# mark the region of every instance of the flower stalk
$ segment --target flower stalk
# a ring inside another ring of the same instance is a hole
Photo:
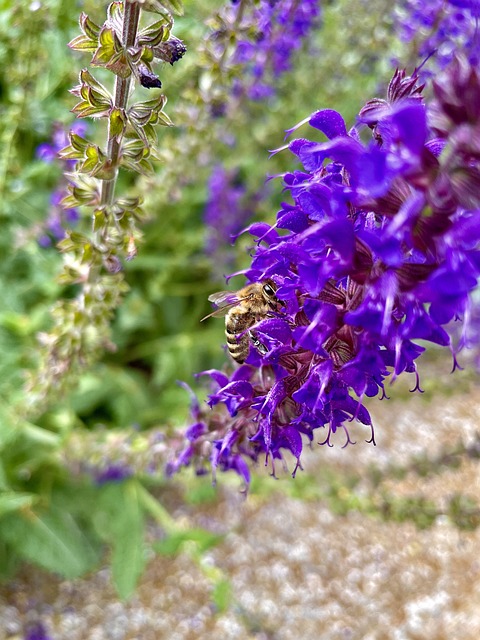
[[[124,262],[136,256],[136,243],[141,235],[138,225],[144,217],[141,198],[133,196],[121,197],[114,194],[120,168],[146,175],[153,173],[151,158],[157,158],[155,125],[172,126],[172,121],[163,111],[167,96],[160,94],[148,100],[129,103],[134,80],[143,87],[157,89],[162,86],[152,67],[155,58],[172,63],[180,59],[185,51],[180,41],[171,34],[174,22],[172,12],[181,13],[181,4],[176,0],[152,0],[147,3],[114,1],[109,5],[104,25],[97,25],[83,12],[80,17],[81,34],[68,43],[71,49],[92,54],[91,66],[107,69],[115,75],[113,94],[86,68],[79,73],[79,84],[70,91],[80,100],[72,110],[78,118],[89,117],[98,120],[107,120],[107,138],[105,149],[72,131],[69,137],[69,143],[59,154],[61,158],[75,163],[74,169],[66,174],[68,181],[68,193],[61,203],[66,208],[78,208],[85,219],[93,221],[91,230],[70,231],[58,245],[64,256],[64,267],[59,279],[61,283],[75,288],[77,292],[74,298],[59,301],[52,312],[54,325],[51,331],[40,335],[42,347],[40,365],[28,381],[28,396],[31,407],[38,411],[53,392],[60,393],[73,384],[81,371],[93,363],[105,349],[115,350],[110,338],[110,321],[127,288],[122,271]],[[141,10],[157,13],[158,20],[142,29],[139,24]]]
[[[127,2],[124,9],[123,24],[123,42],[126,50],[134,46],[136,38],[140,16],[140,8],[138,3]],[[124,113],[127,107],[129,92],[131,84],[131,75],[125,78],[120,76],[115,77],[114,107],[120,112]],[[119,162],[120,142],[115,132],[111,120],[108,120],[108,129],[107,157],[113,167],[117,167]],[[105,205],[109,205],[113,204],[114,193],[118,172],[113,178],[102,182],[101,199],[101,204]]]

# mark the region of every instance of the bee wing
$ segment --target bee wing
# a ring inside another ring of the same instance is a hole
[[[227,312],[238,304],[240,299],[235,292],[229,291],[222,291],[210,295],[208,298],[209,301],[215,304],[218,308],[208,315],[201,319],[201,322],[211,317],[220,317],[225,316]]]
[[[232,304],[237,304],[239,300],[236,292],[228,291],[222,291],[211,294],[208,298],[208,300],[214,304],[218,307],[221,307]]]

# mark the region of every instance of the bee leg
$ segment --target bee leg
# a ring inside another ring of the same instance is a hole
[[[250,332],[249,330],[248,334],[253,344],[253,345],[261,355],[265,355],[268,351],[268,350],[258,339],[251,330]]]

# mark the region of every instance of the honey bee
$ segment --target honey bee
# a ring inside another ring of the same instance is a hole
[[[248,285],[237,292],[225,291],[218,292],[209,296],[208,300],[220,307],[204,318],[225,316],[225,330],[228,349],[232,357],[237,363],[242,364],[248,356],[251,343],[261,355],[265,355],[268,350],[258,339],[255,334],[250,328],[258,322],[267,317],[272,311],[276,311],[282,303],[276,296],[276,284],[269,279],[264,281]]]

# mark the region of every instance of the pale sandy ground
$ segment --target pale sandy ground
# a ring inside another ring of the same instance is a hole
[[[172,559],[157,556],[150,564],[135,596],[128,602],[119,602],[111,586],[107,569],[73,582],[57,580],[36,570],[26,570],[14,582],[0,589],[0,640],[21,638],[24,623],[40,615],[53,640],[191,640],[207,638],[213,640],[382,640],[478,640],[480,636],[480,528],[472,532],[459,531],[443,515],[427,530],[417,530],[413,524],[386,522],[355,512],[335,517],[320,500],[301,501],[284,495],[285,480],[268,479],[276,488],[267,496],[251,495],[245,502],[232,483],[220,481],[218,501],[206,506],[173,506],[174,516],[228,535],[225,540],[206,555],[205,562],[226,572],[233,586],[233,603],[225,613],[215,614],[211,601],[211,583],[186,554]],[[453,448],[458,441],[472,444],[480,427],[480,385],[461,383],[461,390],[453,395],[444,383],[446,364],[441,364],[436,391],[429,391],[429,398],[414,396],[370,403],[376,424],[377,448],[362,441],[346,449],[317,447],[305,457],[306,472],[313,475],[329,468],[362,474],[371,465],[404,464],[423,451],[434,457],[444,447]],[[480,464],[468,458],[457,468],[424,479],[410,472],[402,481],[388,480],[388,490],[396,495],[422,494],[440,504],[460,490],[480,502]]]

